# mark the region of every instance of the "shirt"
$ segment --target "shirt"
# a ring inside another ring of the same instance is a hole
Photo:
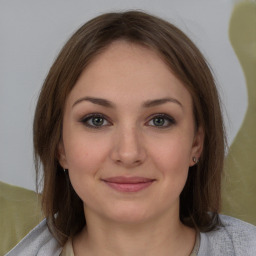
[[[231,217],[220,215],[220,218],[223,224],[223,227],[219,227],[219,229],[214,231],[204,233],[200,232],[200,244],[197,256],[218,256],[222,255],[229,256],[256,256],[256,227],[253,225]],[[4,256],[60,256],[63,249],[49,231],[45,220],[44,220],[36,227],[15,247],[8,253]]]

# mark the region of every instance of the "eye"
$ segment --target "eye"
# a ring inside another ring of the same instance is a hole
[[[172,125],[176,124],[176,122],[173,118],[168,115],[164,114],[158,114],[156,115],[147,122],[147,125],[159,128],[167,128],[171,126]]]
[[[85,125],[90,128],[95,128],[97,129],[102,127],[111,125],[111,123],[106,119],[104,115],[100,114],[89,114],[81,119],[81,122]]]

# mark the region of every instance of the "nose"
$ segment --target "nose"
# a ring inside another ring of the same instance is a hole
[[[146,157],[146,152],[142,137],[136,129],[137,128],[129,128],[127,129],[120,129],[116,134],[114,141],[114,146],[111,155],[112,160],[117,164],[122,165],[127,168],[129,168],[137,166],[141,164],[145,161]]]

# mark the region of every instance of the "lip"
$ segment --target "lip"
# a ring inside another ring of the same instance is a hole
[[[143,177],[125,177],[119,176],[117,177],[112,177],[104,179],[102,179],[103,182],[113,189],[122,192],[137,192],[147,188],[148,187],[156,180],[154,179],[147,178]]]

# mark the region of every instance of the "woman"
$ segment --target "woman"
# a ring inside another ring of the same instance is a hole
[[[206,62],[196,46],[176,27],[156,17],[141,12],[131,11],[122,13],[110,13],[102,15],[88,22],[77,31],[65,45],[49,72],[41,91],[36,110],[34,122],[34,143],[37,171],[41,162],[44,174],[42,206],[46,219],[37,227],[7,255],[143,255],[256,255],[256,230],[254,226],[226,216],[219,216],[220,206],[220,191],[225,145],[224,131],[218,95],[212,75]]]

